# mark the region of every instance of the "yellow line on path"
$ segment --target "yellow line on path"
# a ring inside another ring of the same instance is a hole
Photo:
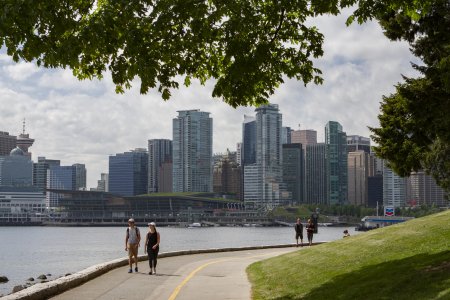
[[[206,267],[210,265],[235,259],[237,258],[226,258],[228,259],[223,259],[206,263],[200,266],[193,271],[175,288],[173,292],[168,299],[169,300],[175,300],[180,291],[187,282],[197,273]],[[265,253],[267,254],[263,254],[249,257],[240,257],[243,258],[255,258],[272,254],[273,253]]]

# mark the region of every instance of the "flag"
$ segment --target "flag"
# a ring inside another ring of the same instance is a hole
[[[394,216],[395,214],[395,208],[392,206],[388,206],[390,207],[385,207],[385,210],[384,215],[387,216]]]

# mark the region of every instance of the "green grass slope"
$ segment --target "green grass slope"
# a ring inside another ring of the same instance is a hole
[[[253,299],[380,299],[450,299],[450,209],[444,212],[413,220],[400,224],[371,231],[333,242],[307,248],[285,255],[255,263],[249,266],[247,270],[252,287],[252,295]]]

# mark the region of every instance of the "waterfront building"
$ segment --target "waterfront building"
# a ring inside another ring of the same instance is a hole
[[[359,150],[354,152],[348,152],[348,203],[353,205],[366,206],[368,205],[368,172],[369,154],[363,150]]]
[[[38,159],[37,163],[33,163],[33,186],[43,191],[47,186],[47,170],[52,166],[60,166],[60,160],[57,160],[47,159],[44,157],[38,157]]]
[[[148,170],[148,193],[157,193],[162,191],[162,188],[160,187],[161,177],[166,175],[165,181],[167,181],[167,173],[165,174],[162,173],[163,169],[163,165],[168,163],[172,164],[172,141],[168,139],[149,139],[148,142],[148,163],[149,161]]]
[[[317,143],[315,144],[310,144],[306,146],[305,157],[305,201],[310,204],[327,204],[327,188],[326,181],[327,177],[326,168],[326,145],[323,143]]]
[[[435,179],[431,176],[426,174],[424,171],[420,170],[420,171],[411,173],[407,180],[408,193],[407,200],[407,204],[411,206],[422,205],[441,207],[449,207],[449,202],[445,198],[446,194],[444,190],[439,186],[436,183]]]
[[[148,181],[148,154],[146,149],[136,149],[131,151],[109,156],[109,182],[108,184],[110,193],[123,196],[132,196],[146,194],[148,189],[147,187]]]
[[[232,153],[228,151],[214,166],[213,171],[213,191],[216,193],[227,194],[233,194],[235,199],[241,200],[241,168],[234,158]]]
[[[25,118],[23,121],[23,131],[17,138],[17,147],[19,147],[23,151],[25,156],[29,157],[30,161],[31,159],[31,153],[28,151],[31,146],[33,145],[34,141],[34,139],[30,138],[28,133],[25,133]]]
[[[406,178],[403,178],[398,175],[384,163],[383,174],[383,205],[385,206],[404,207],[406,203]]]
[[[342,125],[334,121],[330,121],[326,124],[325,131],[326,157],[327,169],[326,167],[327,175],[327,202],[329,205],[336,204],[347,204],[347,184],[348,179],[347,168],[347,145],[346,134],[343,130]]]
[[[304,203],[304,173],[305,175],[304,166],[304,154],[303,149],[301,144],[297,143],[293,144],[283,144],[283,151],[282,155],[283,159],[283,181],[286,186],[287,190],[292,194],[292,204],[296,205]]]
[[[15,136],[9,135],[9,133],[8,132],[0,131],[0,156],[9,156],[10,152],[15,148],[16,148],[17,137]]]
[[[59,201],[62,197],[61,194],[51,191],[56,189],[59,190],[75,190],[76,181],[75,174],[76,174],[74,166],[67,166],[51,165],[47,171],[47,181],[46,204],[47,208],[55,208],[59,206]]]
[[[76,163],[78,164],[73,164],[72,167],[74,168],[75,176],[75,184],[74,189],[77,190],[86,190],[86,183],[87,171],[85,165],[86,164],[82,164]]]
[[[11,151],[9,156],[0,156],[0,186],[9,187],[27,187],[32,186],[32,174],[33,164],[29,157],[25,155],[23,151],[18,146]]]
[[[365,137],[357,135],[348,135],[347,138],[347,151],[350,152],[355,152],[361,150],[367,153],[371,153],[370,138]]]
[[[35,187],[29,186],[27,187],[0,187],[0,220],[8,217],[8,215],[43,213],[46,207],[45,204],[45,195],[43,191]]]
[[[213,122],[209,112],[203,112],[199,110],[187,110],[183,111],[178,111],[178,117],[173,119],[173,192],[212,192],[212,158],[213,128]]]

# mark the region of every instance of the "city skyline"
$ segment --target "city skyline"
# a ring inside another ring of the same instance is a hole
[[[136,148],[146,148],[148,139],[171,139],[171,121],[178,110],[197,109],[208,111],[214,120],[213,152],[225,152],[227,148],[235,151],[236,143],[241,141],[241,125],[245,115],[255,115],[253,107],[232,108],[221,101],[211,99],[212,82],[207,82],[205,88],[194,82],[191,87],[174,90],[171,101],[164,102],[156,91],[152,91],[147,95],[139,95],[137,86],[121,95],[115,94],[113,85],[107,75],[103,81],[77,81],[68,70],[52,70],[40,69],[30,63],[14,63],[1,48],[0,53],[0,130],[18,136],[22,131],[22,119],[27,119],[27,133],[36,141],[30,149],[36,162],[38,156],[61,160],[62,165],[81,163],[87,165],[87,188],[95,187],[101,173],[108,172],[108,155],[123,152]],[[371,22],[361,26],[355,24],[346,29],[344,14],[337,17],[323,16],[314,21],[325,36],[324,49],[326,54],[315,63],[323,72],[325,83],[320,86],[308,85],[305,89],[301,82],[289,80],[277,90],[270,102],[279,105],[283,118],[283,124],[297,131],[299,122],[302,129],[315,129],[318,133],[318,141],[324,141],[324,125],[332,119],[342,124],[348,134],[370,136],[367,126],[378,126],[377,116],[382,95],[387,95],[394,90],[393,85],[401,80],[401,74],[413,76],[409,61],[418,61],[410,54],[406,43],[391,42],[383,36],[378,24]]]

